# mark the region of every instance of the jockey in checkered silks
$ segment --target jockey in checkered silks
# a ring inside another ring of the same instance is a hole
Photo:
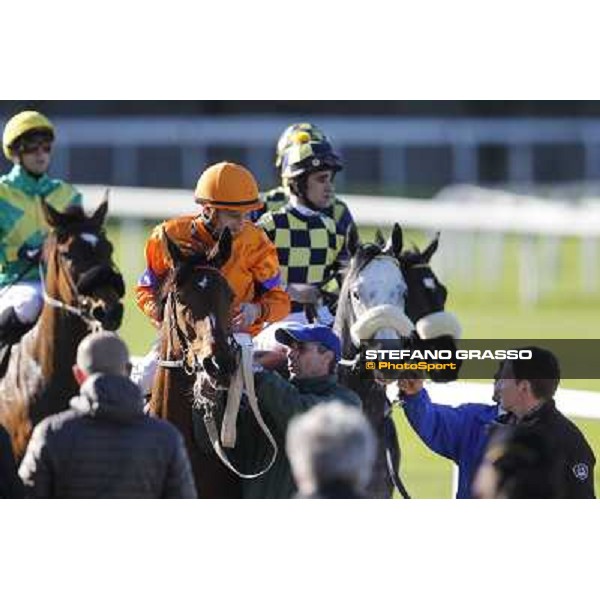
[[[3,134],[3,153],[14,165],[10,172],[0,177],[0,351],[14,343],[36,322],[43,305],[43,297],[38,262],[42,245],[48,230],[41,207],[42,198],[55,209],[63,211],[69,206],[82,204],[81,196],[73,186],[57,179],[51,179],[47,174],[55,132],[53,125],[45,116],[35,111],[23,111],[12,117],[6,124]]]
[[[336,174],[342,169],[342,163],[326,138],[321,133],[318,139],[311,138],[311,132],[300,126],[292,126],[297,128],[289,134],[289,143],[281,151],[281,173],[289,199],[281,208],[265,213],[258,221],[277,249],[284,284],[292,301],[292,311],[284,321],[305,323],[311,320],[331,326],[334,320],[331,308],[335,301],[335,291],[339,290],[338,276],[345,250],[345,234],[353,219],[346,207],[343,227],[338,227],[332,217],[339,201],[335,199],[333,182]],[[277,348],[274,332],[277,327],[268,327],[253,340],[256,350],[272,350]]]
[[[261,194],[264,206],[260,209],[253,211],[249,217],[254,221],[258,221],[261,216],[268,212],[275,212],[284,206],[289,202],[291,194],[288,183],[283,176],[283,158],[285,153],[293,144],[299,131],[309,135],[310,142],[328,142],[331,146],[331,141],[320,128],[310,123],[294,123],[286,128],[279,138],[277,143],[275,161],[275,167],[281,180],[281,185]],[[338,242],[343,246],[338,258],[344,261],[347,257],[347,252],[343,245],[349,228],[355,223],[348,206],[339,198],[334,196],[327,206],[319,207],[320,212],[334,220],[336,227],[336,235],[341,238]]]

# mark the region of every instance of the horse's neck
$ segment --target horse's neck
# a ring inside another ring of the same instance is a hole
[[[384,389],[373,381],[361,379],[359,370],[341,365],[339,371],[340,382],[344,385],[358,394],[361,399],[363,410],[369,421],[376,430],[380,427],[385,415],[387,403]],[[354,321],[347,305],[342,314],[338,313],[339,318],[336,322],[335,327],[342,344],[342,356],[346,359],[353,360],[359,350],[352,342],[350,331]]]
[[[69,313],[63,309],[45,304],[37,324],[31,332],[31,337],[27,343],[32,345],[32,353],[41,368],[44,389],[42,393],[47,397],[49,405],[43,409],[50,414],[65,409],[68,398],[76,392],[78,388],[72,372],[72,367],[76,359],[77,347],[88,331],[86,324],[76,315]],[[46,280],[47,292],[49,296],[66,304],[72,304],[72,298],[67,294],[61,292],[58,282],[58,270],[55,262],[49,266],[49,271]]]
[[[334,328],[340,339],[342,348],[342,356],[346,359],[353,359],[358,351],[354,345],[351,338],[350,331],[352,324],[350,320],[351,315],[347,314],[338,313],[334,327]]]
[[[170,369],[159,368],[153,387],[151,402],[151,411],[154,415],[173,423],[183,432],[191,431],[191,403],[193,396],[193,390],[194,380],[181,369]]]
[[[193,395],[194,378],[186,375],[182,368],[165,368],[159,367],[152,393],[152,413],[172,422],[178,422],[186,419],[189,401]],[[182,354],[179,348],[173,348],[169,335],[169,327],[165,326],[161,334],[160,359],[176,360],[180,359]]]
[[[70,314],[53,307],[45,306],[35,329],[32,333],[37,332],[35,338],[37,354],[45,376],[50,376],[64,370],[70,371],[75,358],[78,345],[88,332],[87,326],[78,316]]]

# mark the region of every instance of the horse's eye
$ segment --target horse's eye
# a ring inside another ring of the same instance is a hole
[[[353,290],[352,295],[356,300],[359,300],[360,298],[358,291],[359,290]]]

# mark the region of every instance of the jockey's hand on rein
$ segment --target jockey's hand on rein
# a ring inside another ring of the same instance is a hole
[[[261,309],[260,305],[251,303],[242,303],[240,306],[240,311],[238,315],[233,318],[232,325],[233,331],[238,332],[247,330],[259,317],[261,313]]]
[[[320,292],[315,286],[308,284],[289,284],[287,288],[288,295],[290,296],[291,300],[301,304],[318,304],[320,299]]]
[[[17,254],[20,260],[24,260],[33,264],[38,263],[41,257],[42,251],[42,247],[34,247],[27,244],[23,244],[18,250]]]

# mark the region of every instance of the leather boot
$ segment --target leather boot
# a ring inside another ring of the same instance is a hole
[[[12,345],[18,342],[25,333],[31,328],[31,324],[23,324],[18,318],[13,308],[12,307],[5,310],[0,316],[0,348]]]

